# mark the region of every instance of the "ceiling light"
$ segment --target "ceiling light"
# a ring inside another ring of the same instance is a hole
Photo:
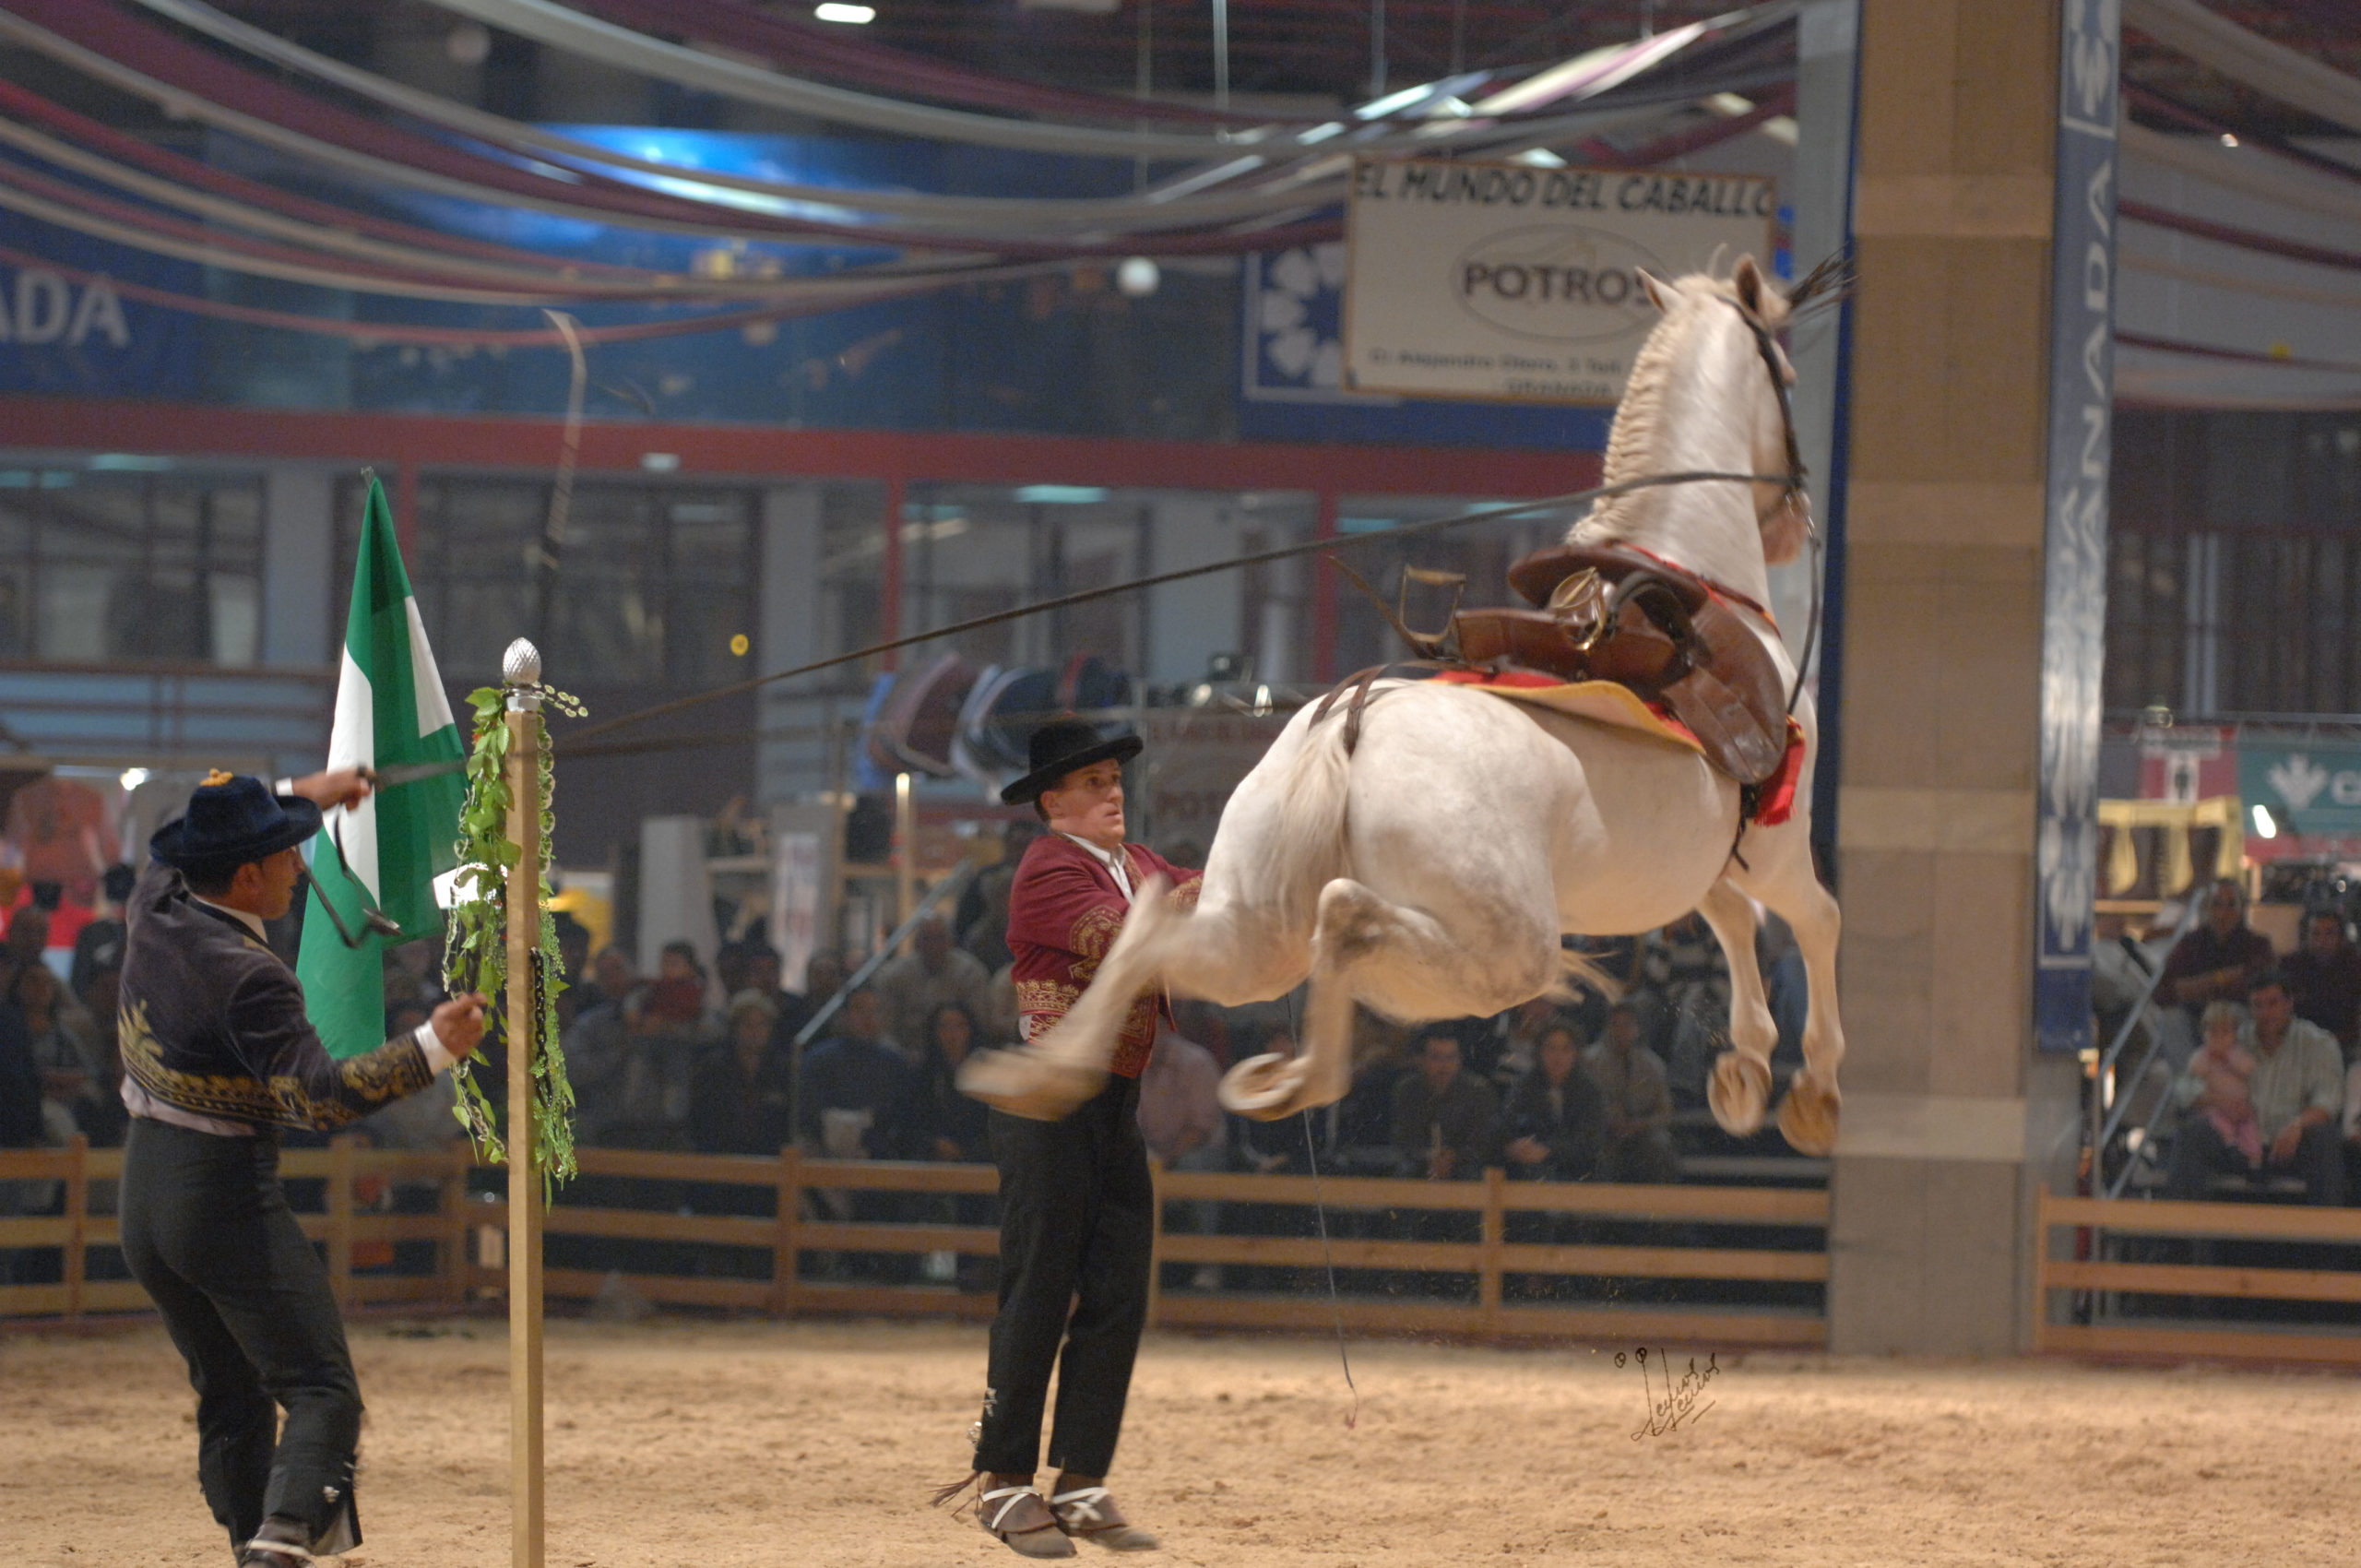
[[[1763,122],[1756,127],[1757,131],[1767,137],[1791,148],[1797,146],[1799,140],[1799,125],[1792,116],[1783,114],[1774,116]]]
[[[1056,484],[1034,484],[1016,488],[1014,498],[1019,504],[1052,504],[1083,505],[1100,503],[1108,499],[1109,492],[1102,487]]]
[[[1755,106],[1753,101],[1738,94],[1726,91],[1714,93],[1703,101],[1704,106],[1714,113],[1726,118],[1735,118],[1752,112]]]
[[[2266,839],[2275,838],[2278,835],[2278,827],[2266,805],[2258,802],[2251,807],[2251,814],[2257,837]]]
[[[836,0],[825,0],[815,6],[813,14],[817,19],[828,22],[860,25],[873,22],[876,13],[874,7],[867,5],[840,3]]]
[[[1128,298],[1141,298],[1156,293],[1160,282],[1160,270],[1155,260],[1143,255],[1124,258],[1116,270],[1116,284],[1120,292]]]
[[[2221,145],[2226,148],[2236,148],[2240,145],[2237,137],[2235,134],[2225,132],[2220,137]]]

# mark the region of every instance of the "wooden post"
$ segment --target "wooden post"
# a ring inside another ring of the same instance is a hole
[[[465,1305],[469,1298],[470,1241],[467,1211],[468,1181],[474,1153],[469,1143],[456,1140],[450,1146],[450,1167],[440,1182],[440,1212],[445,1222],[443,1239],[438,1247],[438,1264],[444,1275],[445,1302],[454,1308]]]
[[[534,970],[539,947],[540,836],[538,695],[512,689],[504,719],[509,729],[505,778],[511,799],[507,836],[521,852],[506,886],[506,987],[509,1325],[510,1329],[512,1543],[513,1568],[544,1568],[542,1185],[537,1165],[532,1117],[539,1021]],[[538,683],[541,662],[531,644],[521,637],[512,644],[504,658],[504,673],[512,688]]]
[[[798,1304],[798,1273],[800,1254],[801,1150],[792,1144],[781,1147],[778,1169],[772,1310],[777,1316],[792,1316]]]
[[[1500,1167],[1488,1167],[1484,1172],[1486,1201],[1481,1215],[1481,1243],[1479,1278],[1479,1305],[1487,1329],[1497,1327],[1501,1301],[1504,1228],[1505,1171]]]
[[[356,1139],[350,1134],[339,1134],[329,1142],[329,1172],[326,1186],[326,1265],[332,1289],[340,1308],[349,1311],[353,1303],[353,1229]]]
[[[62,1276],[66,1298],[66,1317],[69,1322],[78,1321],[84,1309],[89,1220],[89,1136],[78,1132],[72,1136],[68,1147],[70,1161],[65,1180],[65,1212],[66,1226]]]

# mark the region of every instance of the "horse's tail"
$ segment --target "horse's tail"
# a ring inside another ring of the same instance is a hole
[[[1308,930],[1316,918],[1320,894],[1331,880],[1347,873],[1346,822],[1350,758],[1345,747],[1342,715],[1333,720],[1314,722],[1305,731],[1299,751],[1289,762],[1282,789],[1277,841],[1271,854],[1271,885],[1279,889],[1282,918],[1288,930]]]

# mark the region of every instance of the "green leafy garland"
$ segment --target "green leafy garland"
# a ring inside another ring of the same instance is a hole
[[[470,694],[475,730],[459,822],[457,889],[447,932],[444,970],[445,987],[455,995],[474,992],[493,1000],[487,1019],[487,1044],[506,1035],[506,1010],[498,1002],[507,980],[506,885],[521,852],[506,835],[511,796],[505,775],[511,731],[504,720],[509,688],[486,687]],[[577,1171],[571,1123],[575,1099],[566,1074],[556,1008],[557,996],[566,988],[553,917],[549,909],[552,826],[553,766],[545,724],[537,710],[530,719],[542,728],[538,748],[540,833],[538,952],[531,977],[538,1022],[533,1061],[532,1149],[547,1194]],[[470,1056],[453,1069],[459,1099],[456,1113],[482,1159],[504,1164],[507,1155],[495,1106],[471,1074],[479,1058]],[[577,698],[544,686],[523,687],[573,718],[587,712]]]

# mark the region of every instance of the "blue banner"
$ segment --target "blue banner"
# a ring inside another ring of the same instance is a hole
[[[2056,172],[2040,725],[2035,1023],[2038,1050],[2077,1051],[2092,1043],[2090,952],[2099,835],[2096,814],[2105,628],[2106,533],[2112,434],[2114,237],[2117,193],[2120,39],[2118,0],[2066,0],[2061,19]]]
[[[123,296],[118,283],[142,284],[190,294],[203,293],[200,267],[91,239],[71,231],[0,210],[0,247],[42,260],[19,265],[0,260],[0,392],[93,397],[187,398],[196,390],[198,329],[188,315]]]

